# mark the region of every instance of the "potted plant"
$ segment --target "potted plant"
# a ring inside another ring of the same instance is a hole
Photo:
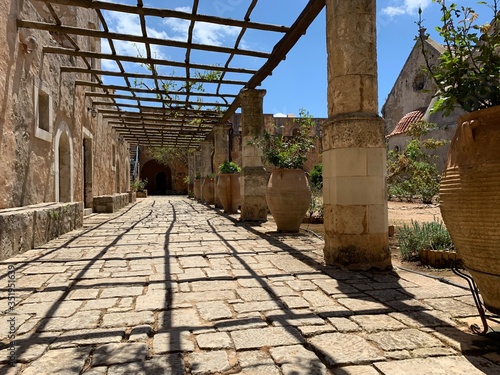
[[[194,186],[194,196],[197,201],[201,201],[202,199],[202,184],[201,175],[200,173],[196,173],[195,177]]]
[[[476,282],[487,309],[495,313],[500,313],[500,233],[498,229],[500,214],[500,153],[497,148],[500,143],[500,15],[498,11],[498,0],[479,3],[492,11],[491,24],[478,25],[478,15],[472,8],[453,4],[447,5],[445,0],[432,0],[442,6],[442,26],[435,28],[444,40],[445,51],[434,65],[427,63],[427,70],[439,89],[434,110],[449,114],[457,105],[468,113],[459,118],[456,133],[451,143],[446,166],[441,180],[440,197],[442,215],[460,257]],[[420,16],[418,24],[421,30],[419,38],[423,40],[429,36],[425,34]]]
[[[236,213],[240,202],[240,194],[239,173],[241,169],[236,163],[225,160],[218,168],[220,173],[218,177],[217,186],[217,194],[224,209],[224,213]]]
[[[311,202],[311,196],[309,183],[303,168],[308,154],[314,147],[314,136],[309,135],[314,124],[312,117],[307,111],[301,109],[299,118],[295,120],[299,126],[295,135],[289,137],[282,134],[271,134],[265,131],[262,136],[257,137],[249,143],[261,149],[263,153],[264,164],[272,165],[273,167],[266,190],[266,201],[280,232],[297,232]]]
[[[146,179],[139,179],[132,182],[131,185],[132,190],[136,192],[136,197],[139,198],[143,198],[147,197],[147,191],[145,188],[147,185],[148,181],[147,177]]]
[[[202,198],[204,202],[210,205],[215,203],[215,174],[211,173],[210,173],[203,179],[202,186]]]

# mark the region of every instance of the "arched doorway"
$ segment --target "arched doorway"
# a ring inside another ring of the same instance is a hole
[[[169,167],[163,165],[159,163],[155,160],[151,160],[142,165],[141,171],[140,178],[149,180],[146,186],[149,195],[165,195],[172,191],[172,173]]]
[[[164,172],[158,172],[156,176],[156,195],[166,195],[167,191],[167,180],[166,176]]]
[[[55,148],[55,162],[54,160],[55,168],[55,200],[61,202],[69,202],[73,201],[72,170],[73,149],[68,126],[63,122],[56,133],[54,148]]]

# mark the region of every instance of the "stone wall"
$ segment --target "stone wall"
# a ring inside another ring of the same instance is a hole
[[[41,204],[18,208],[7,209],[0,211],[0,261],[39,246],[65,233],[80,227],[83,225],[83,205],[80,201],[73,203],[57,203]]]
[[[120,142],[116,133],[99,115],[94,119],[90,114],[91,100],[84,96],[85,91],[91,89],[75,85],[75,80],[91,81],[89,74],[60,73],[60,66],[85,66],[80,59],[62,55],[43,53],[43,46],[60,47],[69,47],[63,35],[16,27],[16,18],[45,22],[54,22],[42,2],[9,0],[0,3],[0,19],[5,26],[0,31],[0,42],[3,47],[0,57],[0,175],[3,179],[0,189],[0,209],[25,206],[45,202],[63,201],[80,201],[91,207],[93,195],[101,195],[127,191],[129,170],[128,144]],[[56,6],[56,11],[65,22],[69,21],[76,27],[100,27],[96,13],[90,10],[65,6]],[[83,50],[100,50],[100,40],[79,36],[77,41]],[[84,170],[84,155],[83,148],[84,138],[90,151],[87,154],[87,171]],[[94,61],[95,66],[99,69],[99,61]]]

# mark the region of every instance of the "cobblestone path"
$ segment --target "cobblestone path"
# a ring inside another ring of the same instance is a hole
[[[58,374],[116,375],[121,374],[186,374],[305,375],[328,374],[351,375],[402,374],[500,374],[499,342],[470,333],[466,324],[478,314],[468,291],[415,273],[399,270],[388,273],[350,272],[324,266],[322,259],[322,240],[307,233],[284,235],[275,233],[272,223],[252,226],[239,223],[236,216],[229,216],[184,197],[149,197],[114,214],[87,216],[83,229],[71,232],[41,247],[0,263],[2,314],[0,321],[1,344],[0,373],[29,375]],[[15,305],[9,312],[8,297],[14,296]]]

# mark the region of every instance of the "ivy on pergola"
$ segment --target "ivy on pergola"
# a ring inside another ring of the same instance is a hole
[[[230,19],[199,13],[199,0],[194,0],[189,13],[166,8],[153,8],[145,7],[142,0],[137,0],[136,6],[96,0],[33,0],[44,3],[51,15],[53,23],[22,19],[17,20],[17,27],[42,30],[62,35],[70,44],[71,48],[43,46],[43,53],[66,55],[81,59],[84,65],[76,66],[61,66],[61,73],[74,73],[89,74],[90,80],[77,80],[75,84],[87,88],[85,96],[90,98],[101,114],[130,144],[151,147],[176,147],[196,148],[212,130],[214,125],[227,122],[240,106],[238,93],[244,88],[257,88],[281,62],[325,6],[325,0],[310,0],[292,25],[283,26],[251,22],[252,13],[259,0],[251,0],[243,19]],[[239,32],[233,47],[196,43],[193,32],[197,23],[238,27]],[[148,36],[148,22],[155,18],[168,18],[189,22],[187,39],[183,41]],[[92,9],[96,12],[101,24],[99,29],[77,27],[63,24],[58,10],[60,6],[71,6]],[[122,13],[139,17],[142,36],[110,31],[106,17],[106,11]],[[250,30],[281,35],[279,40],[270,52],[253,51],[243,48],[242,39]],[[106,39],[110,47],[110,53],[85,50],[79,47],[76,36]],[[158,59],[152,52],[155,45],[184,49],[184,61]],[[145,47],[145,53],[134,56],[118,55],[116,45],[117,40],[141,44]],[[235,66],[232,61],[241,56],[261,59],[263,63],[258,70]],[[114,60],[119,71],[98,69],[92,65],[92,59]],[[214,63],[195,63],[192,51],[200,51],[214,58]],[[102,77],[121,77],[125,85],[111,85],[103,83]],[[126,63],[136,63],[146,67],[140,73],[126,71]],[[175,74],[161,74],[159,68],[175,70]]]

